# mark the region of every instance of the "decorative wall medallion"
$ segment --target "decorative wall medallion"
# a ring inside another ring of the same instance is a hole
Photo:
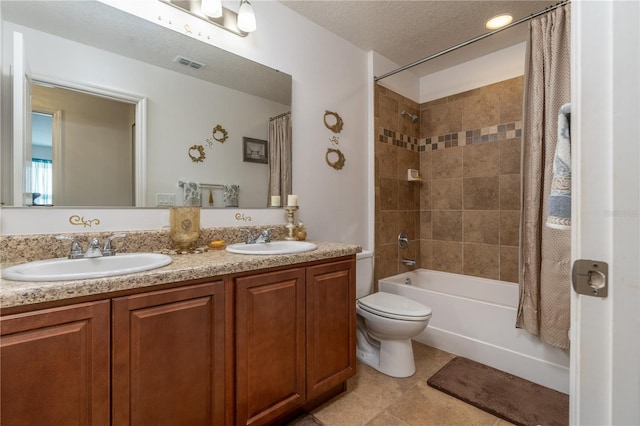
[[[69,217],[69,223],[73,225],[82,225],[85,227],[92,227],[93,224],[98,225],[100,224],[100,220],[96,218],[97,219],[93,219],[85,220],[85,218],[78,215],[73,215]]]
[[[323,119],[326,127],[335,133],[340,133],[344,125],[343,121],[339,115],[335,112],[330,111],[326,110]]]
[[[245,214],[243,213],[237,213],[235,214],[235,218],[237,221],[241,221],[245,222],[249,221],[249,223],[252,219],[252,217],[250,216],[245,216]]]
[[[329,139],[332,144],[337,145],[339,145],[339,139],[338,137],[334,135],[333,137]]]
[[[342,169],[346,161],[344,156],[340,150],[336,149],[328,148],[325,158],[328,165],[332,167],[337,170]]]
[[[201,145],[193,145],[189,148],[188,153],[189,157],[191,158],[192,162],[202,162],[205,158],[206,156],[204,151],[204,147]],[[198,156],[195,156],[196,152],[194,151],[197,151]]]
[[[228,132],[219,124],[213,128],[212,135],[215,140],[221,143],[224,143],[228,138]]]

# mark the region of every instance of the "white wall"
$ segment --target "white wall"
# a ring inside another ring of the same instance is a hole
[[[244,39],[217,28],[210,28],[212,44],[284,72],[293,76],[292,120],[293,124],[293,192],[299,195],[300,208],[295,219],[304,222],[312,239],[354,243],[370,247],[372,243],[368,223],[374,219],[368,215],[368,145],[369,125],[368,105],[371,80],[366,53],[316,25],[276,1],[252,2],[258,21],[258,29]],[[339,136],[339,149],[345,154],[346,162],[344,168],[338,171],[328,166],[325,161],[325,152],[332,146],[329,138],[334,134],[323,125],[324,110],[336,111],[344,119],[344,128]],[[266,210],[225,210],[203,211],[202,225],[247,224],[240,215],[253,216],[252,224],[260,224],[264,218],[273,218],[274,212]],[[156,22],[159,13],[176,13],[173,8],[156,1],[120,2],[119,7]],[[108,218],[101,222],[100,229],[84,230],[89,231],[119,229],[127,225],[127,210],[86,210],[87,217],[93,214]],[[13,221],[21,221],[20,209],[5,209],[2,213],[2,233],[13,233]],[[48,232],[69,232],[68,224],[63,220],[49,220]],[[189,20],[192,29],[200,27],[202,21],[182,13],[178,19]],[[286,215],[282,212],[275,215],[284,223]],[[151,230],[158,221],[152,218],[148,222]],[[149,213],[150,217],[155,218],[157,213]],[[137,211],[130,216],[140,216]]]

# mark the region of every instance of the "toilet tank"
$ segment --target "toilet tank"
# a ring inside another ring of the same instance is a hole
[[[370,250],[364,250],[361,252],[356,254],[356,298],[360,298],[370,294],[373,292],[373,276],[374,272],[373,267],[373,252]]]

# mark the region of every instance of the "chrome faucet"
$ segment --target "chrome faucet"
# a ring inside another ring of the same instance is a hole
[[[249,229],[245,228],[239,229],[247,233],[247,237],[246,244],[267,243],[271,241],[271,238],[269,232],[275,228],[268,228],[260,231],[257,237],[254,237]]]
[[[107,238],[104,245],[103,249],[100,248],[100,244],[98,238],[92,238],[89,243],[87,250],[83,251],[81,246],[77,239],[78,238],[60,235],[55,238],[59,240],[69,240],[72,242],[71,246],[71,250],[68,256],[69,259],[90,258],[115,255],[115,248],[112,243],[113,238],[121,238],[126,236],[126,234],[119,233]]]
[[[409,266],[416,266],[416,261],[414,260],[412,260],[404,258],[401,261],[404,265]]]
[[[272,240],[271,239],[269,232],[275,228],[268,228],[263,230],[259,233],[258,239],[257,237],[256,242],[257,243],[268,243]]]

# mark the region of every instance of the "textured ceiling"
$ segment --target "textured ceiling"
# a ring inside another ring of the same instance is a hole
[[[283,4],[353,44],[367,51],[373,50],[401,66],[411,63],[488,32],[484,25],[488,19],[501,13],[510,13],[517,20],[530,15],[558,2],[554,1],[500,1],[424,0],[404,1],[400,0],[388,1],[376,0],[360,1],[304,0],[280,0]],[[524,23],[411,69],[416,74],[422,76],[473,59],[526,40],[528,25]]]

